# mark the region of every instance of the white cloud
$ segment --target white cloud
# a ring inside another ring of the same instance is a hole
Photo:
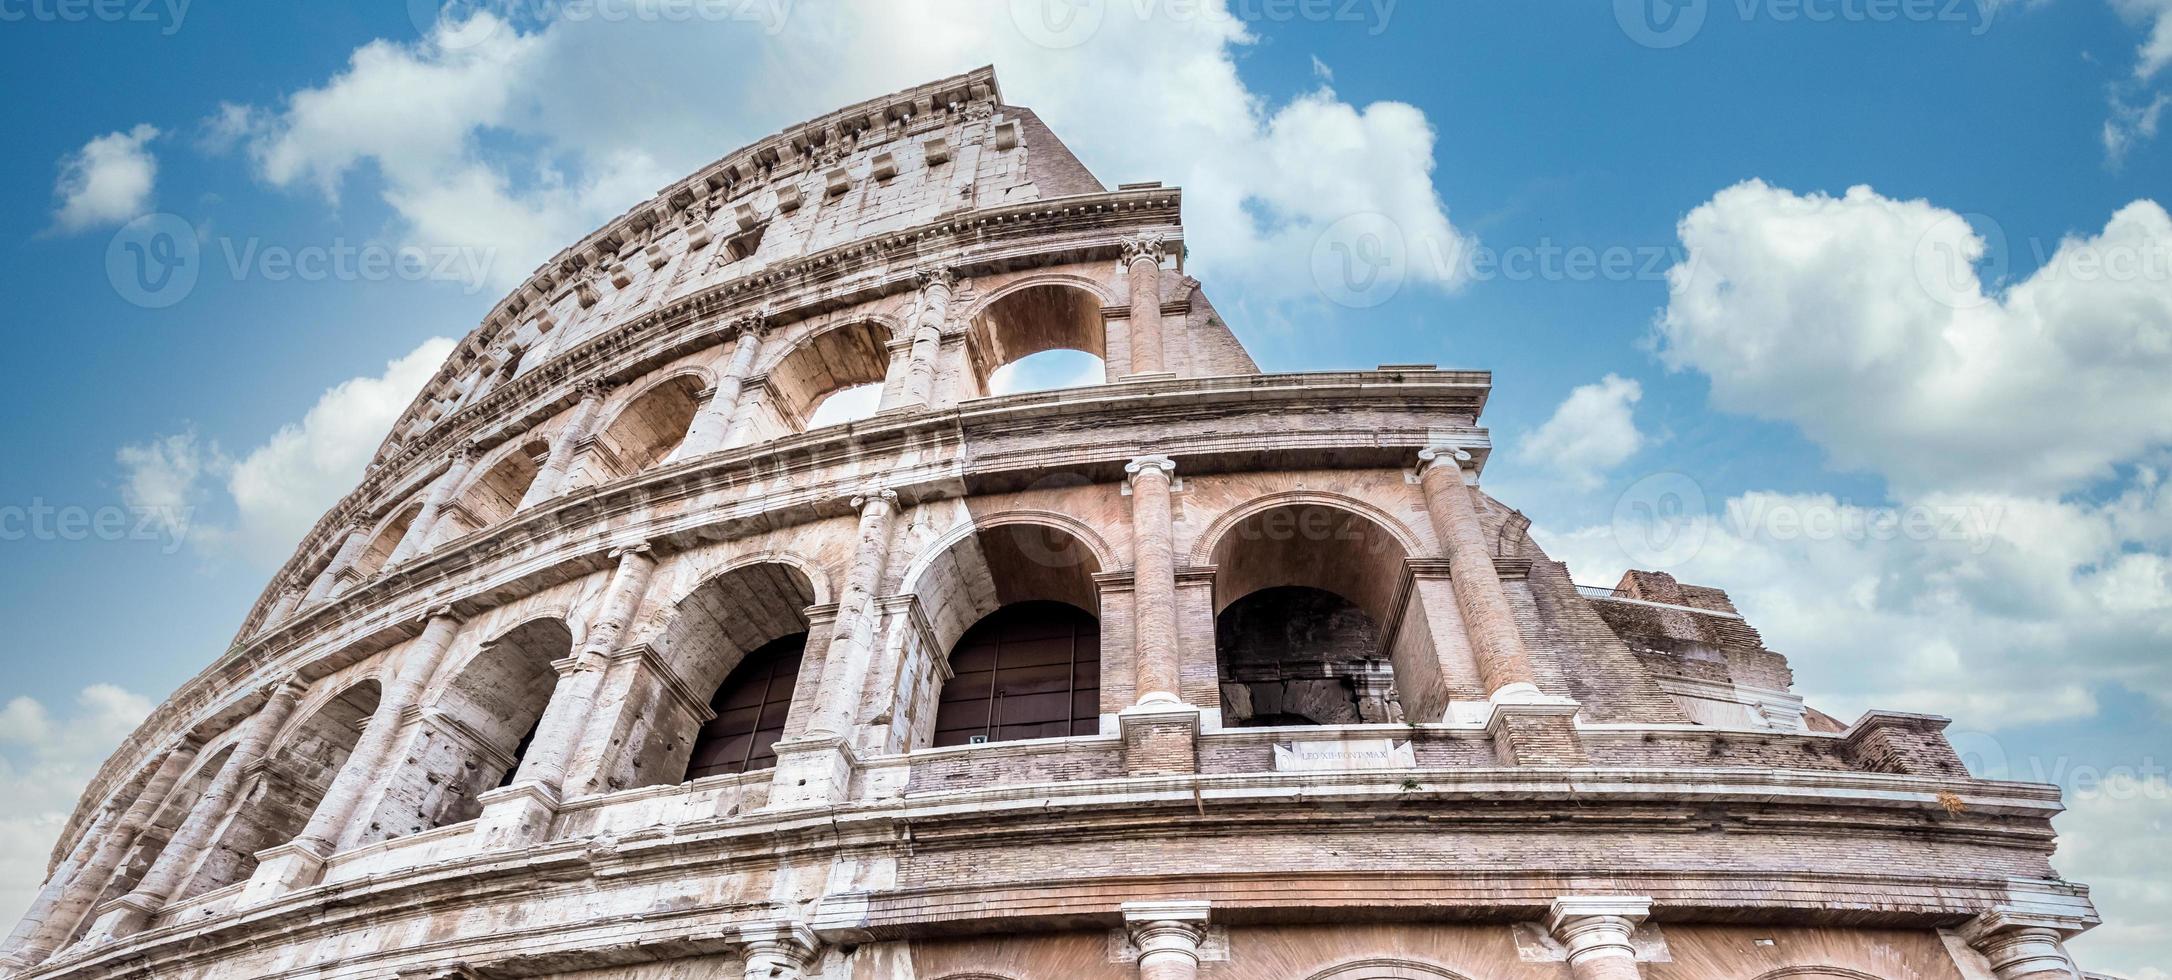
[[[215,443],[200,444],[196,431],[192,428],[145,443],[124,446],[115,454],[127,477],[120,491],[125,505],[150,513],[170,532],[184,533],[204,495],[200,479],[227,470],[231,465]]]
[[[224,489],[234,509],[232,524],[216,524],[199,519],[188,522],[189,540],[212,553],[237,556],[257,565],[281,562],[320,515],[360,480],[366,464],[396,420],[453,349],[456,341],[434,337],[388,365],[381,375],[352,378],[328,389],[299,422],[283,425],[267,441],[232,461],[213,444],[202,444],[192,430],[122,449],[118,456],[128,471],[122,497],[132,506],[172,508],[186,520],[204,494],[198,480],[209,475],[225,476]]]
[[[1534,530],[1549,554],[1568,563],[1579,582],[1611,583],[1624,568],[1657,568],[1688,582],[1724,587],[1770,646],[1791,658],[1798,692],[1844,720],[1870,707],[1935,712],[1979,729],[2089,715],[2096,711],[2096,688],[2126,686],[2172,711],[2172,663],[2161,654],[2172,642],[2172,539],[2157,533],[2172,512],[2172,490],[2146,470],[2123,495],[2101,504],[2065,503],[2024,496],[1946,493],[1921,495],[1893,508],[1859,505],[1824,495],[1754,492],[1707,504],[1681,482],[1632,485],[1613,523],[1562,533]],[[1673,501],[1644,500],[1671,489]]]
[[[2172,854],[2172,788],[2160,774],[2113,773],[2091,786],[2073,785],[2066,796],[2069,810],[2055,821],[2061,833],[2055,864],[2068,878],[2087,882],[2105,923],[2075,940],[2069,948],[2087,970],[2112,972],[2132,980],[2172,980],[2165,968],[2164,952],[2172,947]]]
[[[13,922],[31,901],[44,878],[53,845],[82,792],[101,763],[151,711],[149,700],[113,685],[99,683],[81,691],[70,715],[55,721],[41,702],[19,697],[0,710],[0,921]]]
[[[2135,147],[2156,137],[2164,109],[2172,102],[2172,94],[2161,93],[2141,104],[2128,104],[2115,91],[2109,102],[2109,115],[2102,127],[2102,140],[2108,166],[2115,170],[2122,166],[2128,153]]]
[[[417,43],[372,42],[355,52],[345,72],[262,113],[223,109],[221,116],[267,120],[250,145],[263,175],[274,184],[311,183],[333,196],[366,163],[383,179],[382,193],[420,243],[498,248],[501,285],[517,281],[539,260],[672,180],[783,125],[986,62],[997,65],[1008,100],[1033,107],[1109,184],[1155,177],[1187,188],[1187,230],[1195,267],[1266,297],[1294,298],[1309,280],[1307,253],[1324,227],[1353,212],[1392,214],[1412,250],[1454,257],[1471,243],[1451,222],[1432,182],[1434,131],[1422,112],[1399,102],[1350,105],[1324,86],[1275,107],[1240,81],[1234,58],[1252,35],[1214,1],[1196,16],[1115,3],[1075,49],[1037,46],[1007,0],[903,0],[848,9],[795,4],[781,22],[656,16],[560,19],[540,25],[507,23],[488,11],[438,26]],[[1451,286],[1462,268],[1450,262],[1412,262],[1411,276]]]
[[[157,172],[157,161],[146,145],[160,135],[158,128],[142,123],[131,130],[106,134],[91,140],[80,150],[63,159],[54,191],[59,202],[54,215],[56,230],[71,233],[106,225],[118,225],[149,211]]]
[[[2149,33],[2138,49],[2134,75],[2138,80],[2149,81],[2168,64],[2172,64],[2172,0],[2111,0],[2113,7],[2129,21],[2143,25]]]
[[[1602,483],[1602,475],[1640,451],[1645,439],[1634,424],[1634,405],[1643,397],[1639,382],[1609,373],[1599,382],[1575,387],[1549,419],[1524,439],[1517,456],[1562,476],[1584,490],[1595,489]]]
[[[2061,240],[2040,269],[2010,286],[1982,274],[2007,255],[2030,256],[2029,242],[2010,241],[2008,252],[1987,254],[1986,241],[1962,216],[1921,200],[1894,200],[1859,185],[1840,197],[1798,194],[1753,180],[1722,191],[1690,212],[1678,225],[1686,258],[1669,272],[1669,302],[1654,331],[1660,356],[1671,367],[1709,376],[1713,401],[1722,408],[1793,423],[1843,466],[1876,470],[1905,488],[2071,489],[2110,476],[2114,465],[2172,443],[2172,387],[2161,382],[2172,369],[2172,219],[2155,201],[2138,200],[2113,214],[2099,235]]]

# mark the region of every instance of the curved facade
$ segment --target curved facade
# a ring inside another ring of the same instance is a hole
[[[726,157],[556,256],[466,339],[392,431],[361,484],[323,519],[265,592],[228,653],[173,695],[98,775],[54,853],[49,883],[8,944],[5,970],[24,977],[397,978],[1378,978],[2011,978],[2076,976],[2061,942],[2096,921],[2085,891],[2052,871],[2054,788],[1971,778],[1930,716],[1874,712],[1844,727],[1802,705],[1785,666],[1718,591],[1633,571],[1615,589],[1582,589],[1525,534],[1522,516],[1481,492],[1489,374],[1424,366],[1262,375],[1185,269],[1179,190],[1151,184],[1106,189],[984,69],[844,109]],[[990,394],[999,367],[1056,348],[1099,356],[1105,384],[1024,394]],[[879,385],[879,411],[847,424],[813,424],[830,396]]]

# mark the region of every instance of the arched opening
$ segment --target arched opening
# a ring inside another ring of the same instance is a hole
[[[552,663],[572,656],[572,636],[566,625],[555,617],[527,621],[483,642],[433,705],[421,715],[420,730],[405,756],[409,761],[387,789],[362,843],[403,836],[473,819],[482,812],[477,796],[510,782],[545,710],[559,677]]]
[[[197,760],[195,769],[175,784],[136,837],[118,864],[106,888],[91,906],[92,910],[131,891],[162,854],[172,835],[187,817],[225,764],[232,751],[230,744]]]
[[[1408,550],[1379,524],[1357,513],[1322,504],[1301,503],[1270,508],[1248,516],[1229,527],[1215,545],[1216,651],[1223,724],[1230,726],[1381,723],[1403,721],[1403,699],[1397,687],[1394,651],[1388,648],[1383,628],[1390,623]]]
[[[536,478],[549,452],[549,444],[537,439],[507,453],[480,476],[476,478],[445,513],[452,532],[442,535],[447,539],[493,526],[512,516]]]
[[[1106,378],[1106,366],[1100,357],[1082,351],[1058,349],[1030,355],[1002,366],[992,373],[988,382],[988,395],[998,395],[1081,387],[1103,383]]]
[[[685,781],[712,776],[773,768],[776,758],[773,746],[784,732],[808,637],[803,632],[772,641],[744,657],[712,697],[709,705],[716,716],[700,728],[691,751]]]
[[[1003,394],[996,383],[999,370],[1037,354],[1059,350],[1080,352],[1097,360],[1107,357],[1100,298],[1087,289],[1056,282],[1025,287],[1000,297],[973,317],[968,348],[974,381],[980,394]],[[1106,376],[1087,377],[1083,361],[1072,359],[1064,377],[1043,380],[1038,370],[1021,377],[1016,371],[1000,379],[1006,383],[1030,379],[1055,381],[1042,387],[1061,387],[1102,382]],[[1026,386],[1009,390],[1035,390]]]
[[[1469,980],[1462,974],[1421,962],[1395,957],[1379,957],[1343,964],[1314,973],[1305,980]]]
[[[951,678],[943,686],[934,725],[933,746],[944,746],[1092,734],[1099,732],[1100,627],[1096,618],[1084,610],[1062,602],[1035,600],[1005,606],[970,628],[950,653]]]
[[[349,757],[366,723],[377,708],[382,689],[378,681],[371,679],[357,683],[317,708],[305,722],[291,729],[268,757],[260,778],[254,781],[178,898],[187,898],[246,879],[257,867],[256,853],[291,840],[300,833]]]
[[[666,459],[684,439],[703,400],[704,384],[693,375],[680,375],[649,388],[626,405],[595,440],[590,452],[591,483],[603,483],[644,472]]]
[[[773,744],[785,734],[811,627],[806,610],[816,602],[816,591],[805,573],[786,562],[762,561],[735,568],[713,577],[677,603],[674,617],[656,643],[659,654],[696,691],[713,692],[707,705],[714,716],[705,720],[680,710],[630,722],[653,727],[655,737],[631,734],[623,744],[648,746],[648,758],[630,760],[629,771],[681,775],[684,780],[773,767]],[[621,775],[628,785],[640,784],[640,777]]]
[[[862,416],[854,413],[861,408],[871,415],[889,368],[891,332],[883,324],[873,321],[859,321],[823,330],[800,342],[770,369],[767,376],[774,398],[766,408],[772,433],[797,432]],[[873,385],[873,392],[859,391]]]
[[[1069,531],[1041,524],[1014,523],[982,528],[962,538],[929,561],[912,585],[945,655],[949,674],[930,705],[911,712],[929,719],[916,744],[941,746],[1097,734],[1102,713],[1099,590],[1093,578],[1102,568],[1094,552]]]
[[[421,510],[422,502],[416,501],[402,508],[382,526],[353,564],[353,577],[356,582],[366,581],[384,568],[391,555],[396,551]]]
[[[838,390],[823,396],[816,404],[808,417],[806,426],[809,430],[855,421],[873,416],[879,410],[882,384],[866,384]]]

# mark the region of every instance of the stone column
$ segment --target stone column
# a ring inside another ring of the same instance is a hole
[[[714,391],[697,412],[681,445],[674,453],[675,458],[692,458],[718,451],[726,447],[747,379],[752,376],[754,364],[761,349],[764,329],[761,316],[752,316],[741,322],[729,362],[719,378]]]
[[[571,466],[580,448],[589,438],[609,389],[605,383],[591,379],[578,386],[579,400],[570,418],[552,439],[544,462],[516,509],[526,510],[558,495],[563,491]]]
[[[1139,980],[1196,980],[1209,912],[1209,903],[1202,901],[1146,901],[1122,903],[1121,909],[1130,938],[1139,951],[1137,965]]]
[[[952,271],[939,269],[919,272],[920,293],[909,335],[910,347],[903,369],[903,381],[897,386],[895,404],[884,404],[882,408],[924,408],[931,404],[936,362],[941,344],[942,331],[947,321],[956,278]]]
[[[854,561],[839,596],[830,641],[823,655],[814,716],[801,736],[780,740],[775,748],[778,757],[770,803],[785,806],[836,801],[844,795],[857,764],[852,743],[859,718],[859,708],[872,667],[877,614],[872,600],[886,566],[897,496],[895,491],[883,490],[851,500],[859,514]]]
[[[1171,491],[1175,463],[1167,456],[1146,456],[1133,459],[1126,467],[1131,492],[1134,553],[1135,650],[1137,702],[1181,703],[1180,662],[1177,640]]]
[[[816,715],[808,733],[850,738],[857,719],[857,709],[870,670],[876,619],[872,600],[886,566],[897,496],[894,491],[883,490],[851,500],[860,517],[856,535],[855,558],[838,601],[838,614],[825,658]]]
[[[282,582],[277,598],[258,627],[259,631],[268,630],[286,619],[298,606],[303,594],[302,587],[290,580]]]
[[[2063,941],[2067,936],[2080,931],[2083,923],[2060,918],[2032,916],[2003,911],[1992,911],[1979,916],[1960,930],[1972,947],[1985,956],[1998,980],[2079,980],[2083,976],[2064,948]]]
[[[43,960],[52,947],[50,942],[33,949],[33,943],[55,911],[62,898],[70,889],[79,887],[81,874],[101,841],[108,835],[121,813],[117,801],[102,809],[65,858],[53,870],[13,931],[0,948],[0,976],[10,976]]]
[[[1470,458],[1468,453],[1450,446],[1421,450],[1418,465],[1429,517],[1449,559],[1452,590],[1470,635],[1478,668],[1489,699],[1499,702],[1532,700],[1540,695],[1528,656],[1498,576],[1459,464]]]
[[[1164,371],[1165,358],[1159,281],[1160,265],[1165,255],[1164,242],[1160,235],[1149,234],[1123,240],[1121,244],[1129,285],[1129,326],[1131,369],[1134,374],[1158,373]]]
[[[171,750],[115,823],[102,830],[95,825],[82,841],[94,848],[73,867],[57,869],[8,941],[9,956],[0,957],[0,975],[41,962],[69,939],[93,902],[105,892],[117,867],[141,831],[148,825],[169,793],[188,771],[201,746],[187,740]]]
[[[1568,949],[1568,963],[1575,980],[1641,980],[1642,974],[1631,938],[1638,924],[1649,916],[1650,899],[1642,896],[1565,896],[1553,902],[1549,923],[1550,930]]]
[[[310,585],[302,600],[306,603],[314,603],[328,597],[342,575],[351,569],[369,542],[369,528],[359,523],[350,526],[345,538],[326,567]]]
[[[379,702],[349,756],[302,831],[292,842],[258,853],[259,863],[237,907],[254,905],[318,882],[325,861],[336,851],[365,792],[393,762],[391,756],[405,711],[417,703],[457,632],[460,621],[449,606],[432,611],[420,634],[403,651],[400,663],[383,686]]]
[[[816,940],[810,929],[795,923],[761,923],[740,927],[740,936],[745,980],[804,980],[806,968],[812,963]]]
[[[478,798],[484,807],[481,827],[487,847],[533,842],[546,832],[563,794],[568,764],[584,736],[612,653],[616,652],[627,627],[639,609],[657,563],[647,543],[612,551],[618,562],[600,608],[586,632],[582,648],[571,657],[553,664],[560,676],[513,782]]]
[[[296,678],[274,685],[264,705],[251,716],[220,769],[135,888],[104,911],[91,929],[91,942],[102,943],[140,932],[180,889],[228,813],[246,771],[262,759],[306,687]]]
[[[448,467],[432,484],[417,515],[411,523],[401,541],[386,561],[387,568],[401,563],[425,548],[432,539],[443,508],[449,503],[455,490],[464,480],[479,453],[478,448],[471,442],[452,451],[448,457]]]

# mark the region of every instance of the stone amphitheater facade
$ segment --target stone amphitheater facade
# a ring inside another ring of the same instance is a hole
[[[1489,374],[1400,364],[1367,371],[1262,374],[1185,269],[1180,190],[1151,183],[1105,189],[1031,111],[1004,103],[990,68],[844,108],[725,157],[562,252],[492,311],[405,412],[358,486],[317,524],[255,606],[228,652],[168,699],[98,774],[54,852],[49,881],[8,944],[2,974],[42,978],[845,978],[925,980],[1531,978],[2001,980],[2078,976],[2062,941],[2097,921],[2085,890],[2052,870],[2055,787],[1972,778],[1931,716],[1873,711],[1845,727],[1802,705],[1787,669],[1719,591],[1632,571],[1614,589],[1582,589],[1527,536],[1522,516],[1481,492]],[[1053,348],[1097,354],[1105,384],[991,395],[996,368]],[[827,395],[879,384],[879,412],[845,424],[809,425]]]

